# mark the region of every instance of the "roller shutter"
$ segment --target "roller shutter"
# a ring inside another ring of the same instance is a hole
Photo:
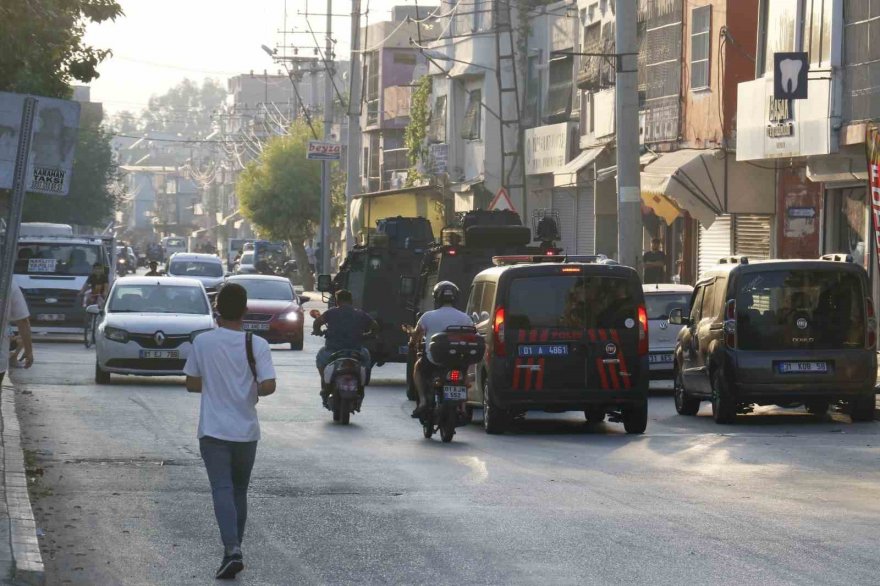
[[[562,189],[554,189],[552,196],[552,210],[558,214],[561,239],[559,244],[567,254],[577,250],[577,209],[576,190],[572,188],[564,188]]]
[[[721,215],[716,217],[715,221],[708,230],[700,225],[698,264],[699,274],[717,264],[721,258],[731,256],[731,215]]]
[[[771,257],[771,231],[773,215],[736,214],[735,219],[735,255],[740,256],[746,256],[752,259],[766,259]]]
[[[577,239],[575,253],[580,254],[591,255],[595,254],[595,233],[594,192],[591,183],[586,186],[582,185],[578,187],[577,210],[577,222],[576,231]]]

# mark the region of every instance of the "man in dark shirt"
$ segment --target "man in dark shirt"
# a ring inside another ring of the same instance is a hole
[[[86,300],[86,305],[99,304],[103,304],[109,289],[109,279],[104,266],[99,262],[95,262],[92,267],[92,271],[80,291],[80,295],[84,295],[88,290],[89,294]]]
[[[653,238],[651,245],[651,250],[644,253],[643,258],[644,265],[643,278],[643,283],[648,284],[662,283],[665,282],[666,261],[666,255],[661,249],[661,241],[657,238]]]
[[[163,273],[158,270],[158,265],[157,261],[150,261],[149,264],[150,271],[148,271],[144,276],[150,276],[154,277],[159,276],[163,276]]]
[[[371,365],[370,355],[367,349],[363,347],[363,338],[366,333],[376,333],[379,329],[378,323],[366,313],[352,305],[352,295],[350,291],[342,289],[336,293],[336,302],[337,306],[326,311],[314,321],[313,331],[317,332],[326,323],[325,344],[317,354],[316,359],[316,365],[323,379],[324,370],[332,354],[342,350],[360,351],[363,364],[369,369]]]

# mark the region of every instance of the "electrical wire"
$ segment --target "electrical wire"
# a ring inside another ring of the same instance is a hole
[[[327,60],[325,52],[320,47],[316,36],[310,23],[308,16],[306,16],[305,20],[314,42],[319,55],[324,65],[325,71],[325,75],[329,76],[330,81],[338,99],[343,107],[347,109],[347,105],[336,84],[334,77],[334,72]],[[328,116],[326,112],[324,116]]]

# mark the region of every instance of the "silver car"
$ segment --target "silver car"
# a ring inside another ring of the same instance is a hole
[[[125,277],[116,280],[103,310],[91,305],[86,311],[100,315],[96,333],[96,356],[95,379],[98,384],[110,383],[110,373],[132,375],[181,375],[196,336],[215,327],[209,301],[203,285],[195,279],[166,277]]]
[[[169,260],[168,267],[166,272],[168,276],[194,278],[203,284],[209,297],[213,297],[227,278],[225,268],[220,258],[212,254],[189,253],[175,253]]]
[[[671,309],[680,308],[686,315],[689,310],[693,287],[689,285],[663,284],[643,285],[648,318],[649,340],[649,366],[652,379],[673,379],[674,351],[680,326],[670,326],[668,320]]]

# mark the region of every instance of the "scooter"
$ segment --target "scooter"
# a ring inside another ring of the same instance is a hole
[[[325,407],[333,413],[333,420],[344,425],[349,425],[351,413],[359,412],[365,394],[364,390],[367,383],[367,365],[363,365],[361,353],[351,350],[345,350],[333,353],[325,369],[321,385],[326,394]],[[316,318],[321,315],[320,311],[314,309],[310,311],[311,318]],[[323,331],[318,332],[312,331],[313,335],[323,336]]]
[[[429,410],[420,416],[424,437],[429,440],[438,430],[443,443],[452,442],[456,428],[467,424],[469,420],[464,409],[467,398],[467,371],[469,366],[479,363],[485,353],[485,340],[472,326],[451,326],[443,332],[434,335],[428,342],[428,348],[432,357],[440,363],[434,367],[434,373],[429,382],[433,400]],[[413,327],[405,324],[401,329],[412,336]]]

